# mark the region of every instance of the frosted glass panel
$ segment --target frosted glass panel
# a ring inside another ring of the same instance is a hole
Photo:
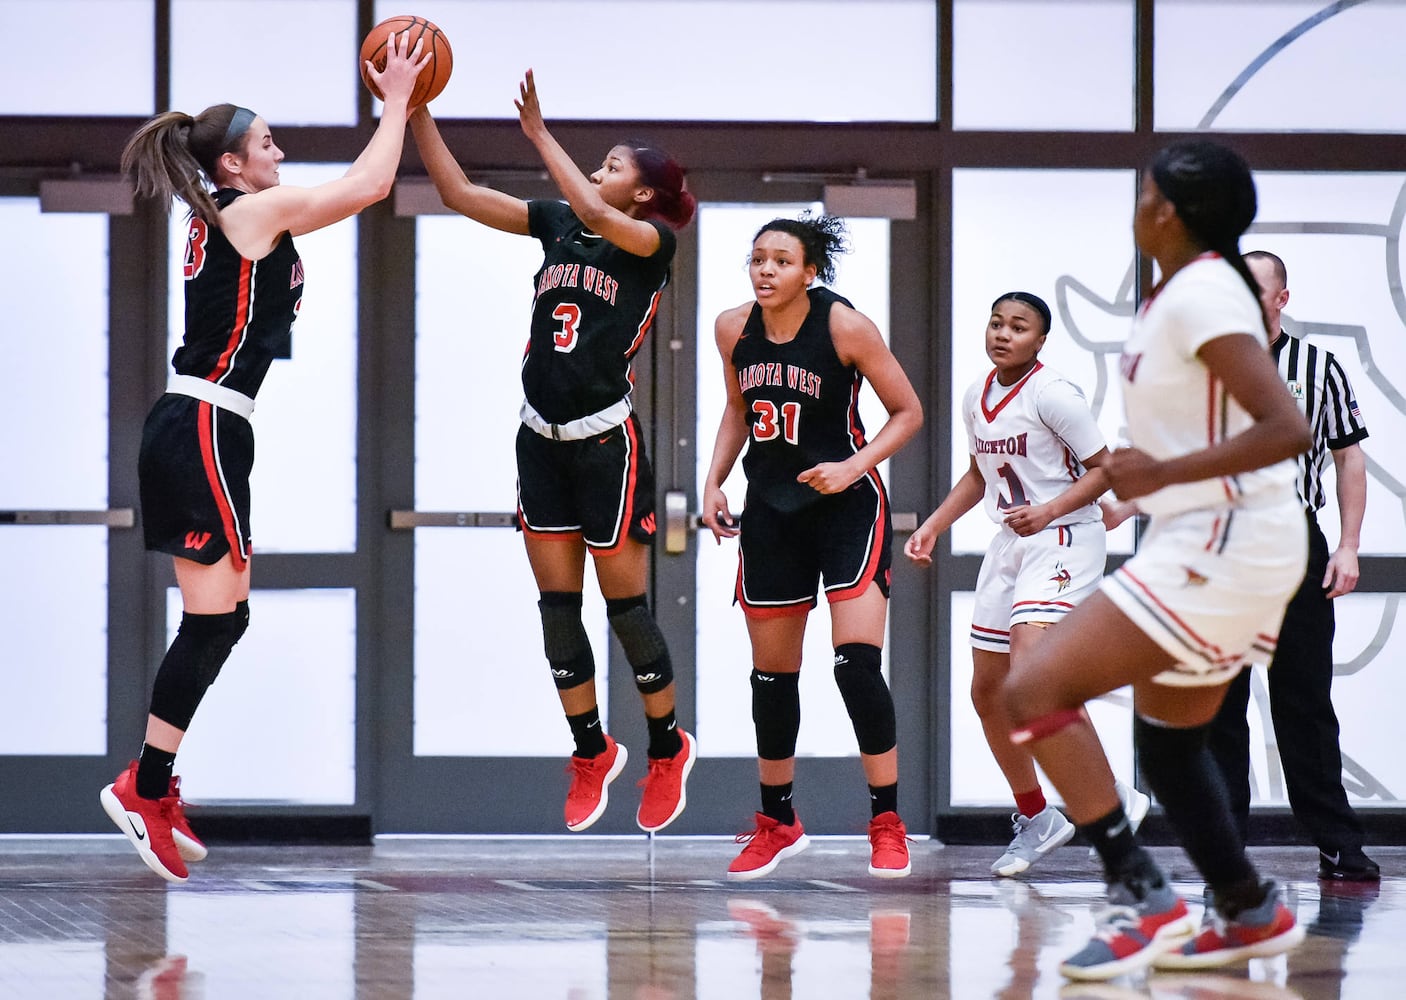
[[[104,215],[41,215],[36,199],[0,197],[0,275],[26,294],[8,296],[7,364],[0,371],[0,449],[5,471],[0,477],[0,509],[103,509],[108,500],[108,259],[108,223]],[[0,598],[9,651],[0,679],[0,754],[102,754],[106,752],[107,616],[107,529],[102,527],[0,526]],[[54,392],[53,376],[62,371],[64,391]]]
[[[357,226],[355,218],[296,238],[307,278],[297,322],[293,326],[291,360],[275,360],[259,393],[252,421],[256,439],[256,459],[251,477],[251,520],[254,552],[351,552],[356,545],[357,293]],[[184,314],[184,289],[180,269],[187,229],[187,211],[178,203],[171,216],[168,360],[182,341]],[[311,187],[344,175],[347,165],[285,164],[280,170],[282,183]]]
[[[953,116],[955,127],[964,129],[1129,130],[1133,123],[1135,37],[1133,0],[964,0],[955,0],[953,30]]]
[[[545,659],[537,601],[539,596],[518,531],[508,528],[419,528],[415,530],[415,633],[414,753],[419,756],[568,756],[574,747]],[[609,631],[592,564],[587,560],[583,617],[596,659],[596,683],[603,723],[609,725],[607,706]]]
[[[458,58],[448,88],[433,104],[434,114],[447,118],[517,118],[513,100],[525,69],[534,68],[546,119],[701,121],[936,121],[937,5],[933,0],[810,0],[803,4],[788,0],[601,0],[585,8],[576,0],[443,0],[420,11],[445,31]],[[843,40],[844,80],[882,81],[882,85],[811,86],[758,84],[776,63],[777,39],[803,39],[814,36]],[[583,61],[595,67],[640,66],[641,42],[646,37],[655,44],[642,72],[582,72]],[[398,0],[377,0],[376,19],[407,12]]]
[[[1406,681],[1397,667],[1406,653],[1406,629],[1401,630],[1404,619],[1401,593],[1383,594],[1353,594],[1334,600],[1337,628],[1334,650],[1333,703],[1340,722],[1344,786],[1354,807],[1400,806],[1406,786],[1406,767],[1401,760],[1397,706],[1406,694]],[[1251,732],[1251,787],[1254,804],[1285,807],[1288,803],[1277,747],[1280,739],[1295,739],[1295,734],[1275,734],[1270,714],[1264,667],[1254,669],[1249,716]]]
[[[217,103],[230,102],[250,108],[272,125],[355,124],[359,88],[357,14],[357,0],[238,0],[216,4],[208,0],[171,0],[171,107],[192,114]],[[298,151],[285,149],[290,158],[297,159]]]
[[[0,669],[0,754],[33,755],[103,755],[107,748],[107,528],[98,526],[0,526],[0,607],[3,611],[6,650],[4,669]]]
[[[1132,171],[1010,170],[959,169],[953,176],[952,330],[952,408],[950,416],[953,482],[967,470],[970,456],[960,410],[965,387],[991,370],[984,346],[984,333],[993,300],[1008,290],[1029,290],[1046,300],[1055,316],[1040,359],[1081,386],[1110,446],[1117,443],[1123,418],[1116,363],[1133,314],[1134,255],[1130,225],[1136,175]],[[984,552],[996,529],[979,505],[953,525],[952,552]],[[1131,551],[1132,527],[1130,522],[1108,536],[1109,553]]]
[[[952,806],[1014,806],[1012,793],[991,753],[971,700],[972,658],[969,638],[975,595],[970,592],[953,592],[950,625],[951,657],[950,717],[951,759],[962,763],[950,768]],[[1127,783],[1133,780],[1131,688],[1125,687],[1088,703],[1087,707],[1116,778]],[[1042,787],[1050,801],[1063,802],[1051,781],[1040,771]]]
[[[107,506],[108,330],[108,224],[106,216],[85,214],[40,214],[37,198],[0,198],[0,269],[7,289],[24,289],[24,294],[5,294],[6,364],[0,372],[0,450],[6,474],[0,476],[0,508],[103,508]],[[54,377],[61,372],[63,391],[56,391]]]
[[[1327,3],[1321,0],[1235,0],[1211,3],[1204,0],[1159,0],[1155,5],[1154,107],[1155,127],[1162,130],[1223,129],[1233,131],[1319,130],[1349,132],[1399,132],[1406,129],[1406,107],[1398,98],[1406,87],[1406,64],[1400,59],[1400,40],[1406,33],[1406,5],[1397,0],[1379,0],[1369,3]]]
[[[197,803],[249,801],[318,804],[349,804],[355,801],[355,740],[356,598],[354,589],[254,590],[249,600],[251,623],[203,701],[181,747],[178,765],[184,798]],[[173,640],[183,612],[178,588],[167,590],[167,643]]]
[[[0,115],[150,115],[154,109],[154,47],[155,17],[153,0],[45,0],[42,6],[10,0],[0,6],[0,13],[11,32],[49,40],[51,44],[15,44],[0,65]],[[120,59],[124,71],[112,72],[114,62]]]
[[[535,239],[500,233],[458,216],[417,218],[415,493],[418,510],[476,510],[508,512],[516,509],[515,439],[522,394],[519,372],[529,325],[534,276],[543,256]],[[519,533],[511,529],[419,529],[415,530],[415,751],[416,755],[507,756],[569,755],[573,746],[543,655],[537,591]],[[606,714],[610,641],[603,603],[588,559],[583,616],[595,655],[602,714]]]
[[[1368,495],[1361,554],[1406,554],[1406,454],[1396,445],[1406,434],[1406,299],[1403,295],[1399,246],[1406,209],[1406,174],[1257,173],[1259,204],[1258,219],[1242,242],[1243,249],[1268,249],[1285,259],[1291,295],[1283,317],[1284,328],[1334,353],[1348,373],[1370,435],[1361,445],[1368,459]],[[1318,518],[1332,545],[1340,533],[1331,462],[1324,486],[1330,501]]]
[[[696,686],[698,735],[709,756],[756,756],[755,735],[750,713],[750,648],[743,612],[731,603],[737,571],[737,541],[716,544],[705,530],[698,537],[696,622],[698,667]],[[698,484],[705,482],[725,397],[721,361],[714,342],[713,325],[718,312],[753,299],[745,263],[757,228],[774,218],[797,215],[806,208],[818,210],[818,205],[786,204],[739,205],[706,203],[700,206],[697,223],[699,236],[698,311]],[[803,722],[797,749],[799,756],[843,756],[857,754],[851,724],[829,669],[833,659],[828,604],[822,596],[807,625],[801,676]],[[849,219],[852,253],[839,258],[835,286],[888,335],[889,289],[889,222],[885,219]],[[872,437],[886,420],[886,412],[866,382],[859,406],[867,433]],[[723,487],[733,510],[741,510],[746,491],[740,458]],[[880,466],[881,475],[887,476],[887,463]]]

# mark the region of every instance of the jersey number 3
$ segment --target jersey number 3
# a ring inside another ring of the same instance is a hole
[[[783,435],[788,443],[794,445],[798,443],[798,426],[801,409],[801,403],[793,401],[782,403],[779,409],[774,402],[766,400],[755,400],[752,404],[752,411],[758,416],[752,427],[752,436],[759,441],[768,441]]]
[[[188,234],[183,265],[183,276],[185,280],[192,280],[201,273],[206,259],[206,245],[208,237],[207,223],[195,216],[191,221]]]
[[[579,337],[578,330],[581,314],[579,306],[570,302],[558,304],[551,315],[560,325],[553,335],[554,349],[562,353],[571,353],[577,345]]]

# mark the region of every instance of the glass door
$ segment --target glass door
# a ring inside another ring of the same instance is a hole
[[[543,656],[535,586],[512,517],[515,504],[514,438],[522,392],[518,373],[541,249],[534,240],[494,232],[457,216],[439,216],[437,205],[405,193],[401,211],[414,216],[414,508],[390,510],[390,525],[413,533],[413,669],[403,678],[413,691],[393,729],[409,724],[382,767],[411,779],[383,786],[378,831],[560,833],[570,739]],[[818,207],[819,181],[777,189],[759,181],[689,175],[701,208],[694,223],[681,232],[672,283],[636,365],[636,403],[649,436],[660,528],[655,554],[651,604],[668,640],[677,676],[680,721],[697,735],[701,758],[690,784],[688,809],[669,832],[727,834],[745,830],[756,807],[756,767],[748,682],[750,656],[742,613],[730,604],[737,549],[696,533],[697,487],[709,461],[723,390],[711,326],[718,311],[751,298],[745,263],[753,233],[763,221]],[[832,680],[828,611],[821,605],[809,624],[804,678],[801,783],[810,790],[805,817],[816,832],[860,833],[868,822],[867,797],[850,725]],[[929,693],[927,635],[921,627],[906,634],[895,685],[910,707],[900,720],[904,802],[915,831],[928,825]],[[854,252],[843,260],[837,287],[887,331],[893,287],[923,288],[923,282],[899,284],[889,265],[891,245],[915,227],[878,217],[851,220]],[[603,603],[588,567],[584,616],[596,655],[602,713],[612,733],[633,749],[647,743],[638,696],[605,620]],[[645,773],[642,752],[616,784],[610,808],[591,833],[634,833],[635,781]],[[926,482],[926,457],[913,460],[893,498],[900,526],[914,524],[911,484]],[[915,385],[926,380],[928,330],[909,326],[894,349],[916,355]],[[871,429],[882,424],[883,411],[872,398],[862,404]],[[905,316],[928,315],[921,303],[904,302]],[[926,600],[907,586],[908,614]],[[929,452],[915,441],[900,462]],[[427,800],[426,782],[440,790]]]

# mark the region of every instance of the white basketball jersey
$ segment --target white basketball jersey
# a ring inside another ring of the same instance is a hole
[[[1230,334],[1249,334],[1268,351],[1260,305],[1244,280],[1221,255],[1207,252],[1179,270],[1141,309],[1119,359],[1129,442],[1160,461],[1198,451],[1247,430],[1254,421],[1196,356],[1200,348],[1211,340]],[[1141,509],[1156,516],[1275,500],[1293,494],[1294,461],[1289,460],[1241,474],[1170,486],[1137,500]]]
[[[1032,371],[1011,387],[998,383],[995,369],[969,387],[963,399],[963,416],[968,435],[969,449],[986,484],[984,509],[993,522],[1000,524],[1008,507],[1046,503],[1064,492],[1085,472],[1082,461],[1105,447],[1104,439],[1079,387],[1038,361]],[[1096,504],[1090,504],[1052,521],[1052,526],[1098,521],[1102,514]]]

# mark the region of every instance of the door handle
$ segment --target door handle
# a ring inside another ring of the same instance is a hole
[[[393,530],[412,530],[418,527],[452,527],[491,528],[514,527],[516,523],[516,514],[512,512],[483,511],[441,512],[398,509],[388,511],[388,527]]]
[[[132,528],[135,524],[135,512],[133,508],[122,508],[87,510],[0,510],[0,524],[25,525],[103,525],[113,528]]]
[[[688,510],[688,497],[683,491],[671,490],[665,494],[665,526],[664,547],[666,553],[676,555],[686,552],[688,534],[704,529],[701,513]],[[894,534],[909,534],[917,529],[919,522],[917,512],[892,512],[891,517]],[[734,524],[740,524],[743,514],[733,514]]]

